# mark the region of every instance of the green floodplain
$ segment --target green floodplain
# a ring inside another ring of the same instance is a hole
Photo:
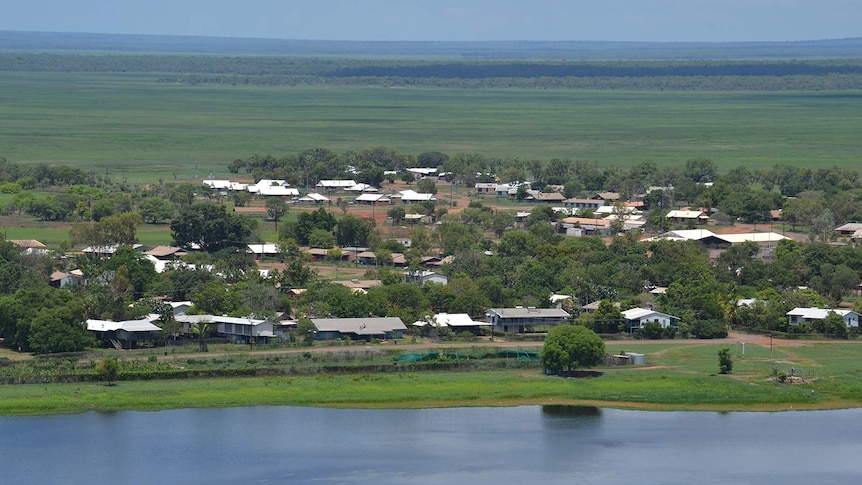
[[[600,166],[629,166],[648,159],[665,166],[694,158],[710,158],[723,170],[742,165],[755,169],[779,163],[801,166],[856,166],[862,128],[862,91],[752,92],[617,91],[537,88],[493,89],[396,88],[379,86],[272,86],[172,83],[161,81],[158,73],[100,73],[0,72],[0,101],[4,107],[0,125],[0,155],[15,163],[63,163],[140,183],[213,176],[228,178],[227,163],[257,153],[281,156],[317,146],[344,152],[385,145],[413,154],[434,150],[449,154],[476,153],[491,157],[549,160],[553,157],[596,161]]]
[[[510,369],[467,371],[402,371],[394,369],[387,372],[324,373],[293,376],[277,374],[255,377],[192,379],[121,380],[115,385],[93,382],[0,385],[0,415],[22,415],[69,413],[89,411],[154,410],[178,408],[276,405],[378,408],[400,408],[558,404],[585,404],[619,408],[663,410],[766,411],[845,408],[862,406],[862,378],[858,365],[859,342],[777,344],[771,351],[768,345],[746,344],[744,357],[741,344],[686,340],[675,342],[612,342],[607,351],[645,353],[647,365],[595,368],[595,377],[565,378],[544,375],[538,363]],[[263,366],[264,354],[236,354],[229,365],[238,370],[248,365]],[[728,347],[733,355],[733,374],[718,375],[717,352]],[[797,379],[780,384],[776,377],[782,373],[789,374],[792,369]],[[202,363],[208,358],[224,360],[224,356],[198,356],[190,362]],[[170,365],[187,366],[187,358],[173,358]],[[402,351],[411,352],[408,344]]]

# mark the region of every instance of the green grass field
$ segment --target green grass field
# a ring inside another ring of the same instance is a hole
[[[696,157],[708,157],[724,169],[744,164],[752,169],[773,164],[857,166],[862,128],[862,92],[640,92],[516,89],[403,89],[372,87],[266,87],[219,85],[183,85],[159,83],[157,74],[0,73],[0,101],[4,110],[0,122],[0,155],[14,162],[65,163],[136,182],[210,176],[227,177],[226,164],[257,152],[279,156],[318,146],[345,152],[384,144],[414,155],[429,150],[476,153],[492,156],[546,159],[557,157],[594,160],[601,165],[630,165],[647,159],[666,165]]]
[[[733,375],[717,375],[717,351],[725,346],[701,341],[680,341],[672,343],[648,344],[632,342],[624,350],[646,353],[648,367],[604,367],[601,377],[569,379],[543,375],[538,368],[493,371],[392,373],[287,377],[279,376],[225,379],[125,381],[110,387],[96,383],[0,385],[0,414],[42,414],[105,410],[144,410],[189,407],[278,405],[388,408],[409,407],[484,406],[536,404],[587,404],[614,407],[677,410],[747,410],[823,409],[862,406],[862,382],[858,362],[859,345],[852,343],[811,344],[807,346],[775,348],[771,361],[768,348],[749,345],[743,358],[740,347],[731,347],[735,355]],[[785,372],[791,368],[807,378],[803,384],[781,384],[771,378],[775,372]],[[614,345],[609,350],[621,350],[623,345]]]

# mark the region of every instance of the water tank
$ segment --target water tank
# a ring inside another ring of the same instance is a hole
[[[640,354],[636,353],[626,352],[625,355],[630,358],[631,363],[634,365],[645,365],[645,354]]]

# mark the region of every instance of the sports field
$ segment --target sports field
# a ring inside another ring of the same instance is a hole
[[[801,166],[857,166],[862,142],[862,92],[638,92],[523,89],[457,89],[307,86],[188,85],[158,82],[158,74],[28,73],[4,72],[0,74],[0,155],[14,162],[65,163],[138,182],[198,176],[228,177],[226,166],[231,160],[259,153],[280,156],[313,147],[324,147],[340,152],[384,145],[414,154],[436,149],[449,154],[480,153],[489,156],[545,160],[555,157],[593,160],[601,165],[627,166],[647,159],[665,165],[697,157],[709,158],[725,169],[740,165],[755,169],[781,162]]]

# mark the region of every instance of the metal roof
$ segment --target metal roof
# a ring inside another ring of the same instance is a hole
[[[564,310],[556,308],[541,308],[523,307],[521,308],[503,308],[489,309],[488,311],[496,314],[501,318],[519,318],[534,317],[557,318],[566,318],[570,317],[570,314]]]
[[[330,318],[310,319],[319,332],[325,332],[353,333],[359,335],[377,335],[382,334],[396,330],[406,330],[406,327],[400,318],[396,317],[369,317],[365,318]]]
[[[141,332],[160,331],[161,328],[153,324],[150,318],[146,319],[119,321],[88,319],[86,322],[88,331],[101,331],[99,332],[122,330],[129,332]]]
[[[797,307],[785,314],[789,316],[799,316],[806,319],[815,319],[817,320],[824,319],[831,313],[835,313],[843,317],[849,313],[853,313],[852,310],[840,309],[827,309],[815,308]]]

